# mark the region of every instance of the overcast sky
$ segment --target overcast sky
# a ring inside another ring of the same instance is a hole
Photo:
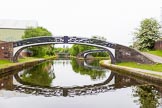
[[[49,30],[55,35],[62,35],[75,36],[90,37],[95,35],[102,36],[106,37],[108,41],[112,42],[126,45],[130,45],[132,41],[134,29],[138,27],[140,23],[140,21],[146,18],[150,18],[152,17],[160,21],[160,7],[162,7],[162,0],[0,0],[0,19],[7,19],[30,20],[34,20],[38,21],[39,26],[43,26]]]

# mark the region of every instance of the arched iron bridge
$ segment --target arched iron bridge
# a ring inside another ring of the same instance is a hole
[[[28,47],[35,46],[45,45],[50,44],[78,44],[94,46],[100,48],[104,49],[108,51],[111,57],[112,61],[112,63],[115,63],[115,58],[111,51],[110,52],[108,48],[112,48],[115,49],[116,44],[109,42],[104,41],[102,40],[90,38],[89,40],[89,38],[75,37],[71,37],[67,36],[59,37],[43,36],[45,37],[39,37],[26,39],[18,41],[13,42],[13,46],[14,50],[13,55],[13,61],[16,62],[18,58],[18,56],[22,50]]]
[[[13,62],[17,62],[18,61],[18,57],[21,51],[26,48],[34,46],[37,46],[51,44],[77,44],[93,46],[106,50],[109,54],[111,59],[111,61],[113,64],[117,62],[128,61],[132,61],[142,63],[153,64],[154,62],[142,54],[138,51],[134,49],[121,45],[106,41],[92,38],[88,38],[78,37],[72,36],[74,37],[64,36],[59,36],[61,37],[55,36],[54,37],[48,36],[44,36],[42,37],[30,38],[13,42]],[[110,50],[110,49],[114,50],[114,53],[111,51]]]

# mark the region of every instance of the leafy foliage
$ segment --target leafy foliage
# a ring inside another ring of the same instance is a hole
[[[94,70],[89,68],[85,68],[83,64],[84,64],[84,61],[79,60],[75,59],[72,59],[71,62],[72,67],[75,72],[80,74],[81,75],[88,75],[92,80],[96,80],[105,78],[106,76],[106,75],[105,71],[101,70]],[[93,61],[96,63],[93,65],[96,65],[100,62],[96,61]]]
[[[60,48],[55,48],[54,51],[56,53],[69,53],[70,52],[70,48],[62,48],[58,47]]]
[[[149,19],[145,19],[142,21],[141,22],[140,27],[136,30],[138,31],[134,32],[135,38],[134,45],[132,46],[140,50],[149,50],[153,49],[155,41],[160,37],[160,30],[159,32],[160,26],[159,24],[155,19],[151,18]]]
[[[76,44],[72,46],[70,50],[70,54],[74,56],[76,56],[85,51],[95,49],[99,49],[97,48],[92,46],[84,45],[78,45]],[[96,57],[108,57],[109,54],[106,52],[99,52],[91,54]],[[92,36],[93,39],[106,40],[106,38],[99,36]]]
[[[22,36],[23,40],[25,38],[29,38],[43,36],[50,36],[53,34],[46,29],[42,27],[33,28],[31,27],[29,28],[26,30],[25,29],[25,34]]]
[[[46,36],[50,36],[53,34],[46,29],[42,27],[38,27],[36,28],[27,28],[29,29],[25,30],[25,34],[21,37],[24,38],[22,39],[35,37]],[[49,55],[53,55],[54,54],[53,49],[54,48],[50,45],[45,45],[41,46],[36,46],[28,49],[31,51],[32,51],[33,55],[33,56],[38,57],[42,57],[46,55],[46,54]]]
[[[51,69],[51,72],[49,71],[51,68],[52,64],[50,62],[46,62],[41,64],[40,64],[32,68],[25,70],[22,75],[21,78],[23,81],[29,83],[31,85],[47,86],[51,86],[49,85],[53,82],[51,81],[55,78],[55,74],[54,76]]]
[[[98,48],[92,46],[82,45],[78,45],[76,44],[72,46],[70,50],[70,54],[74,56],[76,56],[85,51],[89,50],[98,49]],[[106,52],[99,52],[91,54],[95,57],[107,57],[110,55]]]
[[[78,45],[76,44],[72,46],[70,52],[71,55],[76,56],[80,53],[85,51],[88,50],[95,49],[95,47],[84,45]]]
[[[138,85],[135,91],[134,89],[135,94],[133,94],[134,97],[138,97],[140,98],[136,101],[140,103],[140,108],[157,108],[160,104],[158,100],[160,99],[160,93],[159,95],[158,91],[155,90],[153,86],[149,85],[144,85],[140,86],[138,88]]]

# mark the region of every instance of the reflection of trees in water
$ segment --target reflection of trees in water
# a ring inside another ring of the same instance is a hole
[[[85,62],[92,66],[100,66],[100,63],[98,63],[102,60],[110,60],[106,58],[102,59],[100,58],[98,59],[85,59]]]
[[[101,70],[103,71],[94,70],[89,68],[85,68],[84,66],[78,65],[80,64],[84,64],[84,61],[79,61],[81,62],[83,62],[78,64],[77,60],[76,59],[72,59],[71,62],[71,64],[74,72],[75,70],[76,73],[80,73],[82,75],[89,75],[92,80],[102,79],[106,77],[106,75],[105,71]]]
[[[99,63],[100,59],[89,59],[91,60],[86,60],[86,64],[87,63],[92,66],[99,66],[100,64]]]
[[[25,70],[21,76],[21,79],[26,82],[30,83],[34,85],[46,86],[50,86],[50,85],[52,81],[55,77],[54,72],[53,74],[53,69],[51,68],[52,64],[52,62],[47,62],[40,64],[36,66],[35,66],[32,68]]]
[[[159,102],[160,96],[159,92],[156,90],[155,89],[153,86],[149,85],[143,85],[141,86],[137,86],[134,90],[135,93],[133,95],[134,97],[138,97],[140,99],[134,101],[137,102],[140,104],[140,108],[157,108],[160,104]]]

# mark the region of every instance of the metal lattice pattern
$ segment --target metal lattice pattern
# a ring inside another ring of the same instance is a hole
[[[75,96],[88,95],[92,95],[100,93],[106,92],[110,90],[114,90],[114,86],[112,85],[102,85],[98,86],[100,85],[96,86],[94,85],[92,86],[82,87],[66,88],[44,88],[38,87],[22,86],[15,86],[14,90],[21,93],[24,93],[36,95],[42,95],[47,97],[56,96],[68,96],[72,97]]]
[[[93,44],[98,45],[111,48],[115,48],[115,44],[110,42],[108,42],[101,40],[90,38],[92,39],[87,38],[75,37],[70,37],[66,36],[62,37],[46,37],[48,36],[43,37],[33,38],[21,40],[19,41],[15,41],[13,44],[14,49],[16,47],[35,44],[40,44],[41,42],[41,44],[45,43],[43,44],[47,43],[62,44],[68,44],[66,43],[73,44],[77,43],[84,44],[88,44],[86,45]]]

